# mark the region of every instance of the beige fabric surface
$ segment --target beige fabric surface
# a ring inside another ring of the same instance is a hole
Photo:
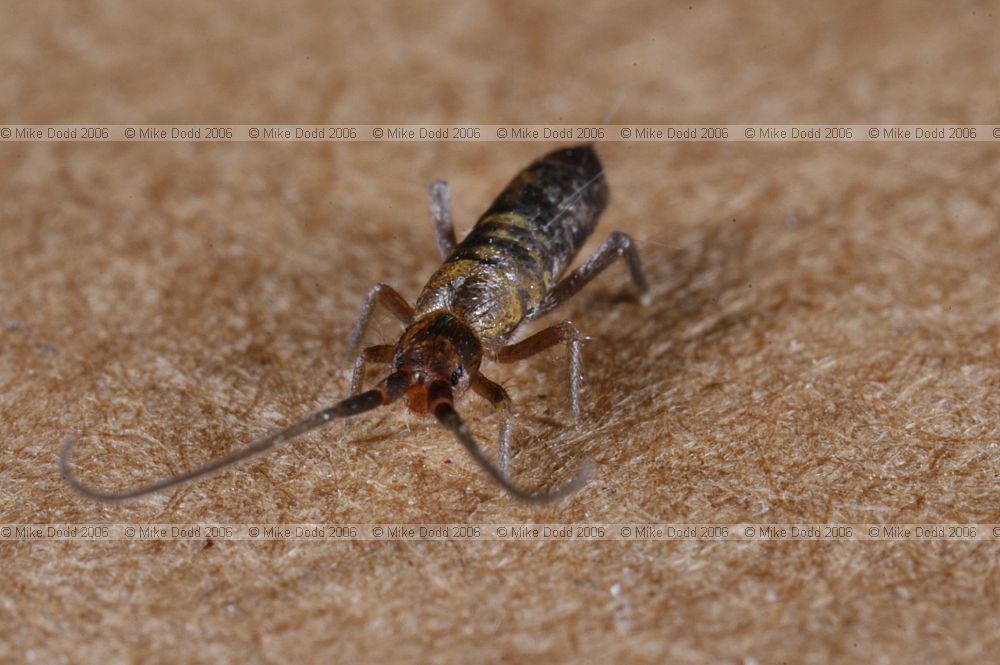
[[[513,472],[524,485],[551,487],[586,458],[597,462],[596,477],[561,505],[535,508],[512,502],[486,480],[447,434],[395,407],[312,434],[266,458],[174,491],[124,505],[99,505],[72,494],[57,473],[58,446],[68,436],[81,438],[75,466],[88,483],[120,488],[201,463],[345,395],[348,380],[341,363],[348,331],[367,287],[384,280],[412,299],[438,263],[425,189],[436,177],[450,180],[461,234],[516,171],[556,144],[510,143],[0,143],[0,522],[441,522],[999,522],[1000,410],[998,175],[995,143],[601,143],[613,200],[587,252],[616,227],[635,236],[654,285],[649,307],[634,304],[623,267],[617,265],[551,318],[570,317],[587,336],[582,427],[568,428],[563,350],[491,372],[513,395],[518,415]],[[1000,654],[1000,569],[996,542],[274,543],[218,542],[87,543],[1,542],[0,659],[5,662],[353,662],[988,663]],[[419,4],[349,7],[316,2],[138,9],[129,2],[57,9],[8,2],[0,13],[0,103],[5,123],[603,122],[722,123],[986,123],[998,120],[998,9],[986,3],[831,3]],[[498,419],[471,395],[460,406],[478,436],[492,440]],[[370,340],[392,342],[399,326],[382,316]]]

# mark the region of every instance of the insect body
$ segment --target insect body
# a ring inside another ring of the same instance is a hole
[[[608,201],[608,188],[602,167],[592,145],[557,150],[528,165],[501,193],[462,242],[457,244],[451,217],[449,187],[439,180],[430,187],[431,210],[443,263],[424,288],[413,307],[389,285],[378,284],[369,291],[348,343],[348,360],[355,359],[349,398],[202,467],[123,493],[105,493],[84,485],[69,471],[68,461],[73,442],[66,442],[61,457],[62,471],[72,487],[95,499],[114,501],[140,496],[200,477],[269,449],[338,418],[345,418],[403,399],[411,412],[430,414],[453,433],[485,471],[511,495],[529,502],[547,502],[566,496],[587,480],[587,468],[577,472],[569,482],[550,494],[534,493],[518,488],[508,477],[512,425],[511,400],[504,389],[484,376],[480,368],[484,356],[499,363],[516,362],[562,342],[570,349],[570,397],[574,419],[580,416],[581,336],[569,321],[545,329],[515,344],[506,344],[519,326],[559,306],[616,259],[624,257],[637,288],[644,293],[649,288],[635,248],[628,235],[615,231],[590,258],[566,277],[562,275],[594,228]],[[470,388],[502,411],[497,465],[488,459],[455,410],[454,402]],[[357,351],[377,302],[385,306],[407,327],[396,345],[376,345]],[[373,389],[359,393],[367,362],[391,364],[391,372]]]
[[[484,214],[463,242],[445,256],[445,263],[432,277],[417,301],[415,316],[421,318],[440,310],[451,311],[472,328],[485,345],[496,348],[503,344],[523,321],[537,311],[581,246],[591,234],[607,204],[608,190],[601,166],[591,147],[558,151],[536,162],[520,173]],[[453,243],[451,235],[445,241],[445,247]]]

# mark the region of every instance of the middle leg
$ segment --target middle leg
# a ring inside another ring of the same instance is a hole
[[[573,323],[569,320],[542,330],[518,343],[503,347],[497,352],[496,360],[501,363],[512,363],[525,359],[560,343],[566,343],[570,352],[569,379],[570,402],[574,423],[579,425],[580,415],[580,391],[582,380],[582,344],[583,338]]]

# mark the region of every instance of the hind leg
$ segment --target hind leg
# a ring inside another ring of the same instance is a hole
[[[450,188],[447,182],[440,180],[433,182],[429,189],[430,207],[431,214],[435,227],[438,247],[442,260],[446,259],[455,248],[456,240],[451,211],[451,201]]]
[[[615,230],[598,249],[580,266],[553,287],[539,306],[529,314],[529,318],[534,319],[554,309],[580,291],[586,284],[620,258],[626,261],[633,281],[645,300],[648,295],[648,282],[634,243],[628,234]]]

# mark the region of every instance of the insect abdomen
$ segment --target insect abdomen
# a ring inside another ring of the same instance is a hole
[[[502,342],[543,299],[565,270],[593,230],[608,201],[608,190],[602,167],[592,147],[588,145],[555,151],[532,163],[512,180],[427,284],[417,303],[417,316],[442,308],[451,310],[471,325],[487,344]]]
[[[490,229],[496,224],[495,217],[519,216],[533,233],[523,241],[537,249],[548,272],[558,278],[593,231],[601,214],[608,204],[608,189],[602,166],[592,146],[584,145],[553,152],[537,160],[516,176],[482,216],[469,236],[462,244],[480,241],[480,232],[488,238]]]

